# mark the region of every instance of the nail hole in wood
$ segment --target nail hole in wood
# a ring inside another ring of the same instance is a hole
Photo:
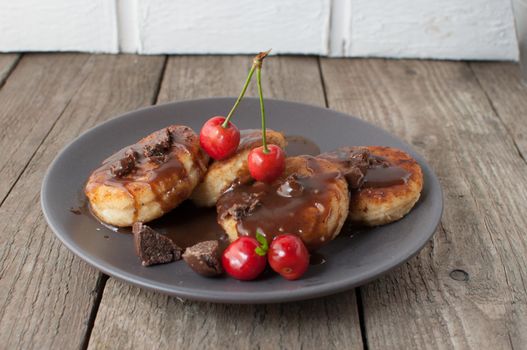
[[[457,281],[468,281],[469,279],[469,275],[466,271],[458,269],[454,269],[456,270],[452,270],[449,275],[450,275],[451,278]]]

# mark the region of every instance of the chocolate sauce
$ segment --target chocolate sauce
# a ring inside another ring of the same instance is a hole
[[[160,233],[165,234],[179,246],[185,248],[204,241],[215,240],[220,240],[220,245],[228,242],[228,237],[217,222],[216,208],[202,208],[194,206],[191,202],[186,201],[180,205],[177,209],[173,210],[162,217],[158,219],[148,223],[148,225]]]
[[[185,201],[176,209],[169,212],[160,218],[147,223],[147,225],[158,232],[167,236],[178,246],[182,248],[186,248],[201,242],[211,240],[218,240],[222,246],[228,245],[228,237],[217,222],[217,214],[215,208],[207,208],[197,207],[189,201]],[[130,227],[117,227],[100,222],[100,223],[113,232],[123,234],[133,233]],[[92,215],[89,206],[85,206],[80,212],[84,215]]]
[[[370,153],[365,149],[358,147],[342,147],[333,151],[324,153],[319,156],[321,158],[327,159],[337,166],[346,179],[350,190],[359,189],[363,184],[365,175],[369,166],[369,159]]]
[[[147,224],[159,232],[168,235],[175,243],[183,248],[190,246],[202,241],[216,239],[227,241],[226,235],[217,222],[217,215],[216,208],[200,208],[187,201],[185,201],[175,209],[158,219]],[[130,182],[135,180],[141,176],[147,177],[141,180],[147,183],[169,171],[172,166],[178,168],[178,160],[170,160],[161,164],[155,163],[151,165],[152,169],[156,167],[156,173],[160,170],[162,174],[153,174],[145,175],[146,171],[142,164],[147,163],[141,149],[141,141],[131,147],[138,151],[139,155],[138,169],[128,177],[117,179],[111,176],[110,169],[112,162],[120,159],[130,147],[125,147],[121,150],[104,161],[102,166],[96,170],[98,181],[114,186],[126,188]],[[257,130],[242,130],[241,145],[247,145],[251,143],[261,143],[261,133]],[[114,232],[123,233],[131,233],[131,228],[119,228],[108,224],[100,223]],[[92,215],[87,201],[79,208],[82,215]],[[298,147],[299,153],[309,153],[313,148],[309,141],[303,142],[306,148],[303,152],[300,143]],[[174,137],[174,143],[181,142],[183,137]]]
[[[262,135],[260,130],[258,129],[244,129],[240,131],[240,142],[238,146],[238,151],[240,150],[258,147],[262,145]]]
[[[367,148],[357,147],[342,147],[337,150],[320,155],[321,158],[327,159],[337,165],[348,181],[350,190],[365,188],[378,188],[406,184],[411,175],[408,171],[403,168],[393,164],[388,159],[370,153]]]
[[[286,156],[310,155],[315,156],[320,154],[320,149],[318,145],[309,139],[305,137],[298,135],[286,135],[287,146],[285,148]]]
[[[94,187],[101,184],[121,188],[134,200],[136,218],[142,203],[138,202],[131,191],[132,187],[136,189],[142,186],[148,186],[157,197],[157,201],[166,213],[191,194],[184,191],[165,191],[158,186],[164,182],[171,182],[175,179],[186,179],[187,175],[185,167],[180,160],[182,154],[189,154],[202,171],[206,171],[205,158],[200,150],[196,134],[188,127],[175,125],[155,132],[144,138],[137,143],[126,147],[117,152],[105,160],[101,166],[93,172],[86,187],[86,191],[90,191]],[[180,186],[181,189],[186,188],[190,190],[190,186]],[[130,158],[133,154],[133,167]]]
[[[249,185],[241,185],[233,188],[221,196],[217,204],[218,218],[226,218],[231,217],[237,221],[237,231],[239,235],[248,235],[255,236],[257,231],[262,234],[270,241],[277,235],[283,233],[291,233],[301,236],[309,250],[314,250],[331,239],[329,231],[326,236],[322,236],[323,228],[329,216],[331,201],[340,194],[335,180],[342,175],[338,172],[329,172],[320,168],[319,161],[315,158],[308,156],[293,158],[298,162],[295,169],[287,169],[282,178],[270,184],[259,182]]]
[[[387,187],[404,184],[408,181],[411,174],[403,168],[395,166],[388,166],[386,167],[377,167],[369,168],[364,178],[363,187],[368,188],[372,188]]]

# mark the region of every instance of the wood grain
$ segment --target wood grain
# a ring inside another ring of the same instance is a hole
[[[90,56],[70,54],[59,55],[49,54],[30,54],[22,58],[0,91],[0,147],[1,151],[0,156],[0,202],[1,204],[33,155],[35,151],[71,100],[78,88],[88,76],[91,69],[89,62]]]
[[[8,93],[0,95],[0,99],[10,113],[2,113],[3,121],[10,119],[21,127],[31,128],[25,150],[38,146],[34,155],[3,204],[0,216],[0,328],[1,349],[67,349],[80,348],[89,327],[88,321],[96,298],[100,274],[72,254],[56,239],[46,223],[40,210],[39,197],[41,181],[48,166],[59,150],[82,131],[121,112],[151,104],[154,100],[164,61],[164,57],[116,56],[67,54],[63,55],[33,55],[25,56],[6,85]],[[47,136],[36,128],[48,128],[53,127]],[[11,126],[3,123],[3,127],[16,132]],[[45,137],[43,143],[38,147],[39,139]],[[15,93],[14,87],[18,87],[18,97]],[[40,122],[38,116],[46,120]]]
[[[310,301],[278,305],[226,305],[184,301],[179,299],[141,290],[110,278],[106,286],[89,344],[89,349],[122,348],[146,349],[191,348],[209,349],[222,348],[248,348],[271,349],[283,348],[328,349],[344,348],[362,349],[360,330],[355,295],[353,291]],[[252,59],[245,57],[199,57],[174,57],[169,60],[159,98],[160,102],[200,97],[238,95]],[[267,96],[324,105],[324,97],[317,62],[315,58],[272,57],[265,62],[264,83]],[[249,92],[254,95],[254,88]]]
[[[20,58],[20,54],[0,54],[0,87],[2,87],[5,81],[18,62]]]
[[[412,144],[423,154],[438,174],[444,190],[445,209],[441,226],[433,239],[417,257],[387,276],[360,289],[364,310],[367,344],[370,349],[441,349],[458,348],[491,349],[524,348],[527,340],[527,239],[525,235],[527,192],[527,166],[520,157],[505,127],[496,114],[467,64],[448,62],[365,60],[333,60],[323,59],[322,68],[330,107],[360,116],[396,134]]]
[[[509,62],[474,62],[476,63],[469,63],[479,82],[489,98],[496,112],[507,128],[524,160],[527,160],[527,118],[526,114],[527,110],[527,86],[522,84],[520,78],[520,72],[518,64]]]

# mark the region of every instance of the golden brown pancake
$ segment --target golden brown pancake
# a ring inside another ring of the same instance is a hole
[[[93,172],[89,178],[85,188],[85,193],[89,200],[92,211],[101,221],[116,226],[131,226],[135,222],[147,222],[157,218],[178,206],[181,202],[189,197],[195,187],[201,180],[206,172],[208,157],[201,149],[199,145],[199,139],[195,132],[187,126],[173,125],[150,134],[133,145],[125,147],[104,161],[100,167]]]
[[[318,157],[332,161],[347,177],[351,191],[350,197],[349,220],[354,223],[367,226],[376,226],[391,223],[404,217],[413,207],[418,200],[423,186],[423,175],[418,162],[405,152],[394,148],[378,146],[362,146],[360,147],[343,147],[335,151],[323,154]]]
[[[349,196],[347,183],[336,166],[328,161],[309,156],[287,157],[285,171],[279,179],[270,184],[260,182],[235,186],[223,194],[217,202],[218,222],[224,229],[231,240],[235,240],[238,236],[249,235],[254,236],[257,231],[261,233],[270,241],[277,235],[284,233],[289,233],[298,235],[310,250],[314,250],[330,241],[338,235],[348,215]]]

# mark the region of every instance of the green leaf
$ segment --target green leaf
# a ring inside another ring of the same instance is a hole
[[[266,255],[266,251],[261,248],[262,247],[259,247],[255,248],[255,253],[259,255],[260,256],[264,256]]]
[[[258,255],[263,256],[265,256],[269,248],[269,246],[267,240],[263,234],[258,231],[256,233],[256,238],[257,240],[260,244],[260,246],[255,249],[255,251]]]

